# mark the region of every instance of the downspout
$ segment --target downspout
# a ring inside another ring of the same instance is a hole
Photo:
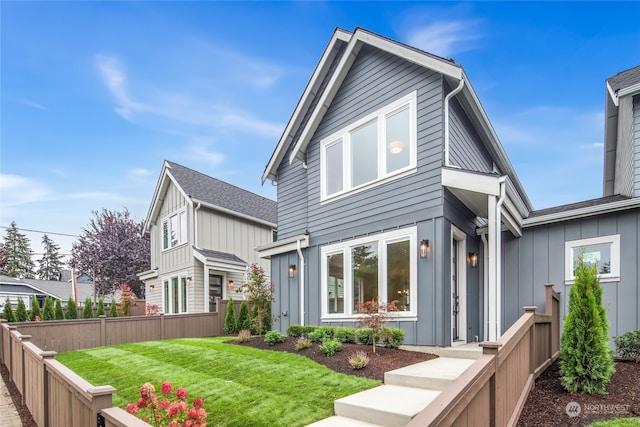
[[[305,279],[304,281],[305,275],[305,262],[303,254],[301,248],[301,241],[297,239],[297,250],[299,258],[300,268],[299,276],[300,278],[300,325],[305,326],[305,320],[304,322],[305,317],[304,304],[305,297],[304,291]]]
[[[194,211],[194,246],[198,249],[199,249],[198,242],[198,228],[197,213],[200,208],[201,208],[201,204],[199,201]]]
[[[450,99],[462,90],[464,85],[464,80],[465,79],[461,78],[458,86],[451,92],[445,97],[444,104],[444,140],[445,162],[445,167],[453,167],[450,163],[450,156],[449,151],[450,137],[449,114],[449,105]]]
[[[501,321],[502,317],[501,302],[502,287],[501,282],[502,275],[501,268],[501,258],[502,254],[501,243],[501,210],[505,197],[506,191],[506,176],[499,177],[500,191],[500,197],[496,204],[496,234],[495,238],[497,255],[496,260],[496,319],[496,336],[499,338],[501,334]]]
[[[481,234],[481,239],[483,243],[483,292],[484,314],[484,329],[483,340],[488,340],[489,332],[489,315],[488,317],[489,307],[488,282],[489,281],[488,274],[489,276],[488,267],[488,247],[487,234]]]

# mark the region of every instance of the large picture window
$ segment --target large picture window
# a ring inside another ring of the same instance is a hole
[[[374,300],[385,303],[397,300],[398,318],[416,317],[417,260],[416,227],[408,228],[342,243],[326,246],[321,249],[322,275],[322,319],[332,320],[338,318],[354,318],[358,316],[356,305],[361,302]]]
[[[162,235],[162,249],[166,250],[180,245],[187,242],[187,233],[186,212],[184,210],[168,217],[163,220],[161,229]]]
[[[321,141],[321,199],[328,199],[372,185],[415,168],[416,162],[416,93],[414,92],[373,113]]]
[[[620,235],[610,235],[601,237],[569,241],[565,243],[565,280],[568,282],[575,280],[575,270],[580,256],[582,255],[585,262],[596,266],[599,279],[604,282],[620,280]]]

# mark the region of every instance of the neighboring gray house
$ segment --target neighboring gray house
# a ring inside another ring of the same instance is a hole
[[[275,287],[274,314],[282,315],[278,328],[284,331],[291,324],[353,325],[357,319],[355,304],[372,299],[400,302],[393,324],[405,330],[407,344],[454,345],[475,340],[495,340],[521,315],[523,305],[544,306],[544,283],[553,282],[565,298],[571,282],[573,256],[581,246],[604,268],[605,296],[610,315],[617,319],[619,301],[610,295],[628,298],[624,309],[633,313],[624,324],[612,319],[612,334],[639,327],[640,293],[637,288],[640,199],[630,199],[625,195],[535,212],[466,74],[460,65],[359,28],[352,32],[336,29],[264,171],[263,179],[277,183],[278,207],[278,241],[258,248],[260,255],[271,260],[271,274]],[[640,155],[638,129],[635,125],[635,154]],[[618,154],[620,164],[627,168],[628,154]],[[636,184],[640,176],[640,168],[636,167]]]
[[[215,311],[215,298],[243,298],[238,292],[245,279],[246,269],[253,263],[261,264],[269,275],[270,264],[258,256],[253,248],[272,242],[276,231],[277,214],[275,202],[173,162],[165,161],[159,178],[145,223],[144,231],[151,234],[151,270],[138,275],[145,282],[146,300],[147,305],[157,305],[162,313],[204,312]]]

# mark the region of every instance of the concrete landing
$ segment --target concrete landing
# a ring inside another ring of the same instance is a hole
[[[384,373],[384,383],[387,385],[395,385],[407,387],[436,390],[442,390],[457,378],[470,366],[474,363],[474,359],[443,357],[412,365]]]
[[[410,351],[426,352],[437,355],[441,357],[460,358],[472,359],[474,360],[478,358],[482,355],[482,349],[479,345],[479,343],[468,343],[451,347],[423,346],[401,346],[400,349]]]
[[[369,423],[351,418],[344,417],[340,416],[333,416],[319,421],[309,425],[306,427],[383,427],[378,424]]]

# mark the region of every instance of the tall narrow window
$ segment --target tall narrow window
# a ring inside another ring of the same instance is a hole
[[[410,165],[410,108],[406,106],[392,113],[386,117],[386,143],[386,173],[388,174],[407,167]]]
[[[339,253],[337,254],[329,255],[327,258],[327,311],[332,314],[339,313],[344,313],[344,253]]]
[[[326,187],[326,194],[333,194],[343,190],[343,145],[342,140],[339,140],[334,143],[327,145],[325,149],[326,157],[325,165]]]
[[[398,301],[397,307],[399,311],[410,311],[410,269],[411,263],[410,242],[407,240],[387,244],[387,301]]]
[[[351,179],[351,186],[354,187],[373,181],[378,178],[377,121],[372,121],[351,132],[351,168],[352,172]]]
[[[180,312],[186,313],[187,311],[187,280],[185,277],[181,277],[180,280],[180,287],[181,297],[180,302],[181,308]]]
[[[179,295],[178,282],[178,278],[172,278],[171,281],[171,285],[172,305],[171,303],[172,309],[171,313],[179,313]]]
[[[165,220],[162,224],[163,244],[163,249],[165,249],[169,248],[169,222]]]
[[[378,286],[378,242],[354,247],[351,249],[352,261],[353,299],[353,307],[354,311],[357,303],[373,300],[377,302],[379,293]]]
[[[182,244],[187,241],[187,230],[186,211],[182,211],[165,219],[162,223],[161,234],[162,232],[162,249],[165,250]]]
[[[163,283],[163,288],[164,301],[163,312],[166,313],[171,313],[170,308],[171,310],[170,301],[171,298],[169,282],[170,281],[166,280]]]

